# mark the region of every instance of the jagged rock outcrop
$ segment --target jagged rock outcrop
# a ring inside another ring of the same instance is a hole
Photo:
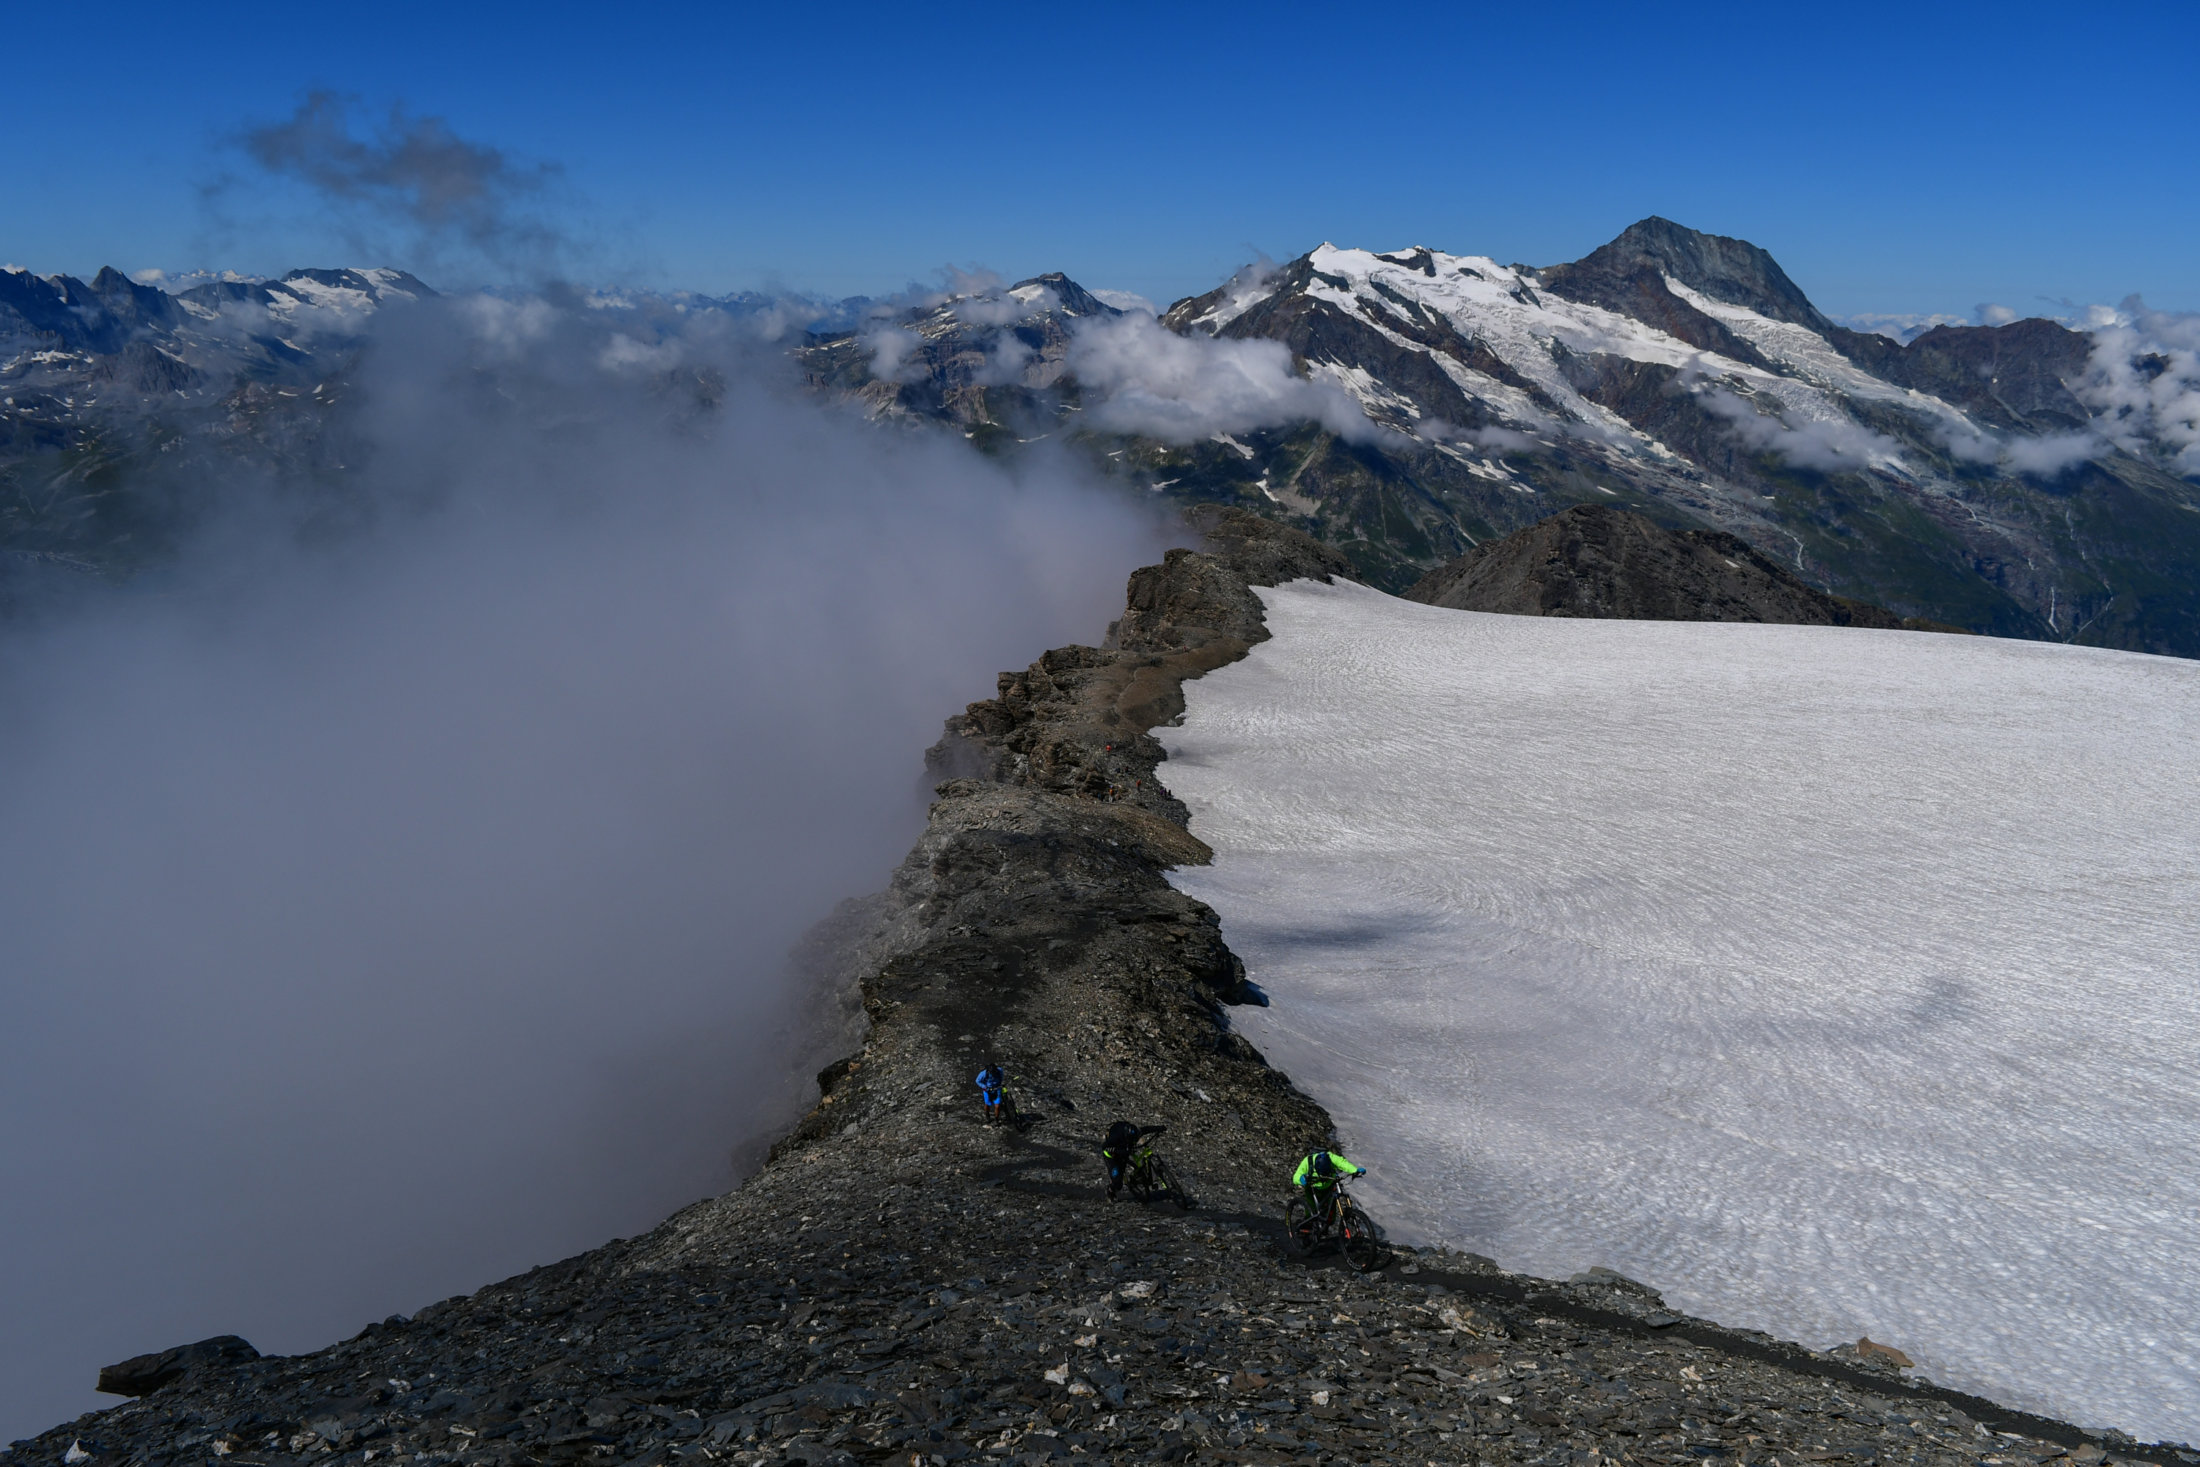
[[[1524,615],[1621,619],[1739,622],[1924,629],[1933,624],[1902,618],[1882,608],[1829,594],[1806,583],[1735,536],[1718,531],[1665,529],[1639,513],[1614,507],[1576,506],[1498,541],[1487,543],[1428,575],[1404,593],[1406,599],[1447,608]]]
[[[1909,1380],[1881,1353],[1818,1353],[1679,1317],[1648,1287],[1596,1269],[1562,1285],[1513,1275],[1469,1255],[1398,1249],[1389,1271],[1364,1277],[1285,1260],[1273,1209],[1295,1153],[1329,1134],[1329,1118],[1230,1029],[1229,1004],[1250,997],[1212,911],[1168,886],[1166,868],[1208,858],[1155,774],[1164,753],[1149,731],[1182,701],[1173,684],[1264,639],[1255,586],[1335,571],[1335,557],[1298,533],[1232,513],[1210,523],[1207,546],[1139,572],[1109,648],[1060,648],[951,721],[937,758],[959,762],[888,893],[840,912],[804,965],[822,975],[858,970],[869,1032],[819,1077],[820,1101],[746,1186],[683,1210],[654,1231],[376,1325],[327,1350],[183,1374],[133,1402],[14,1444],[21,1467],[304,1467],[765,1463],[1332,1462],[1531,1461],[1850,1458],[1971,1467],[1984,1447],[2025,1450],[2027,1460],[2178,1459]],[[1115,1116],[1168,1125],[1160,1142],[1200,1205],[1108,1203],[1092,1148]],[[982,1128],[969,1078],[985,1058],[1005,1064],[1027,1128]]]
[[[195,1371],[220,1370],[259,1359],[259,1352],[240,1336],[224,1335],[136,1357],[99,1370],[96,1389],[105,1393],[130,1396],[145,1396]]]

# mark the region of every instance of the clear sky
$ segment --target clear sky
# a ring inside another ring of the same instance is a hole
[[[1257,251],[1287,259],[1324,240],[1383,249],[1413,243],[1540,264],[1578,257],[1646,213],[1765,245],[1829,312],[1968,312],[1985,300],[2043,312],[2046,298],[2200,306],[2200,4],[1483,4],[1451,0],[1342,5],[882,6],[814,3],[769,5],[106,5],[82,12],[10,9],[9,146],[0,151],[0,258],[41,272],[213,268],[269,273],[306,263],[414,263],[445,285],[493,277],[503,265],[329,218],[304,190],[269,181],[235,140],[291,115],[313,88],[356,99],[351,125],[369,139],[396,106],[503,154],[516,176],[559,170],[527,207],[573,237],[562,266],[575,276],[712,291],[778,285],[837,295],[891,291],[952,263],[1019,276],[1060,268],[1087,284],[1167,299],[1207,288]]]

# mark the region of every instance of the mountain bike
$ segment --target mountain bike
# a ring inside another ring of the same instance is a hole
[[[1182,1212],[1188,1212],[1196,1205],[1195,1200],[1176,1178],[1165,1160],[1158,1155],[1150,1143],[1141,1143],[1133,1153],[1124,1174],[1124,1183],[1134,1200],[1144,1204],[1157,1196],[1165,1196],[1174,1201]]]
[[[982,1123],[988,1127],[1005,1126],[1012,1130],[1021,1130],[1021,1118],[1007,1088],[1014,1078],[1003,1073],[1001,1085],[989,1091],[981,1087],[979,1091]]]
[[[1309,1215],[1304,1196],[1293,1195],[1283,1207],[1287,1244],[1294,1255],[1305,1258],[1327,1243],[1334,1242],[1348,1265],[1358,1272],[1369,1272],[1381,1262],[1384,1250],[1374,1225],[1340,1181],[1334,1185],[1334,1196],[1325,1212]]]

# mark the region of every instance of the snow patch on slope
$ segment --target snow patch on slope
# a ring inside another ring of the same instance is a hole
[[[1422,608],[1349,584],[1263,591],[1273,640],[1193,685],[1163,773],[1217,859],[1173,878],[1216,910],[1274,1007],[1235,1012],[1247,1035],[1337,1116],[1384,1220],[1403,1236],[1460,1244],[1549,1276],[1605,1264],[1652,1283],[1687,1310],[1822,1346],[1868,1334],[1903,1347],[1933,1378],[2018,1405],[2149,1436],[2200,1438],[2200,1205],[2199,980],[2200,663],[2029,643],[1846,629],[1515,618]]]

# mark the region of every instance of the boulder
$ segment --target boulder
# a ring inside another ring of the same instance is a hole
[[[137,1357],[100,1369],[96,1390],[105,1393],[134,1397],[146,1395],[196,1370],[234,1366],[260,1358],[258,1351],[241,1337],[227,1334]]]

